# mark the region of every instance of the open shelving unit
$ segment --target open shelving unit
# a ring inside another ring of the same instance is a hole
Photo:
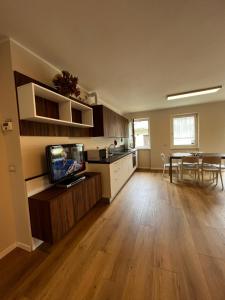
[[[20,119],[23,120],[28,120],[37,122],[48,123],[59,125],[63,125],[75,127],[82,127],[84,128],[93,127],[93,112],[92,108],[88,106],[77,101],[73,100],[58,93],[41,86],[33,82],[17,87],[18,96],[18,100]]]

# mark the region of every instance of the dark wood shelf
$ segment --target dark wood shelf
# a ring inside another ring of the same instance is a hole
[[[52,101],[45,99],[41,97],[36,96],[35,98],[36,110],[36,114],[39,116],[41,116],[55,119],[59,119],[59,107],[58,103],[56,103]]]

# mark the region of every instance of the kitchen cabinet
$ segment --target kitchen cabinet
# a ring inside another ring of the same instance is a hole
[[[127,155],[116,161],[112,163],[88,163],[88,171],[101,173],[102,183],[102,197],[106,199],[107,201],[111,202],[115,197],[136,169],[136,166],[133,166],[133,154],[131,153]]]
[[[111,178],[110,176],[111,186],[111,197],[113,197],[117,194],[124,184],[126,182],[133,172],[134,171],[132,158],[132,154],[130,154],[117,161],[114,163],[110,164],[110,170]]]
[[[120,138],[118,137],[128,137],[128,120],[124,117],[120,115],[106,107],[102,105],[95,105],[97,106],[93,106],[93,117],[94,127],[92,130],[92,135],[96,137],[99,136]]]

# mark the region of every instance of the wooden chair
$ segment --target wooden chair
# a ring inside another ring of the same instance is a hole
[[[183,180],[183,175],[185,170],[189,171],[190,174],[194,173],[194,180],[199,180],[199,158],[196,156],[186,156],[188,157],[183,157],[181,163],[180,169],[181,175],[181,180]]]
[[[168,159],[168,157],[163,153],[160,154],[163,164],[163,171],[162,176],[164,177],[166,170],[169,170],[170,165]],[[172,169],[176,169],[175,170],[177,174],[177,178],[179,175],[179,164],[177,163],[173,163],[172,165]]]
[[[204,172],[207,172],[213,175],[213,183],[216,178],[216,186],[218,183],[218,177],[220,176],[222,188],[222,191],[224,188],[222,174],[221,158],[217,156],[203,156],[202,160],[201,169],[200,167],[201,172],[202,184],[204,180]],[[211,176],[210,177],[211,179]]]

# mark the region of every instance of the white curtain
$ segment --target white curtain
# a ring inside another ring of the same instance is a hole
[[[194,145],[195,143],[195,116],[186,116],[182,117],[174,117],[173,120],[173,133],[174,145]]]

